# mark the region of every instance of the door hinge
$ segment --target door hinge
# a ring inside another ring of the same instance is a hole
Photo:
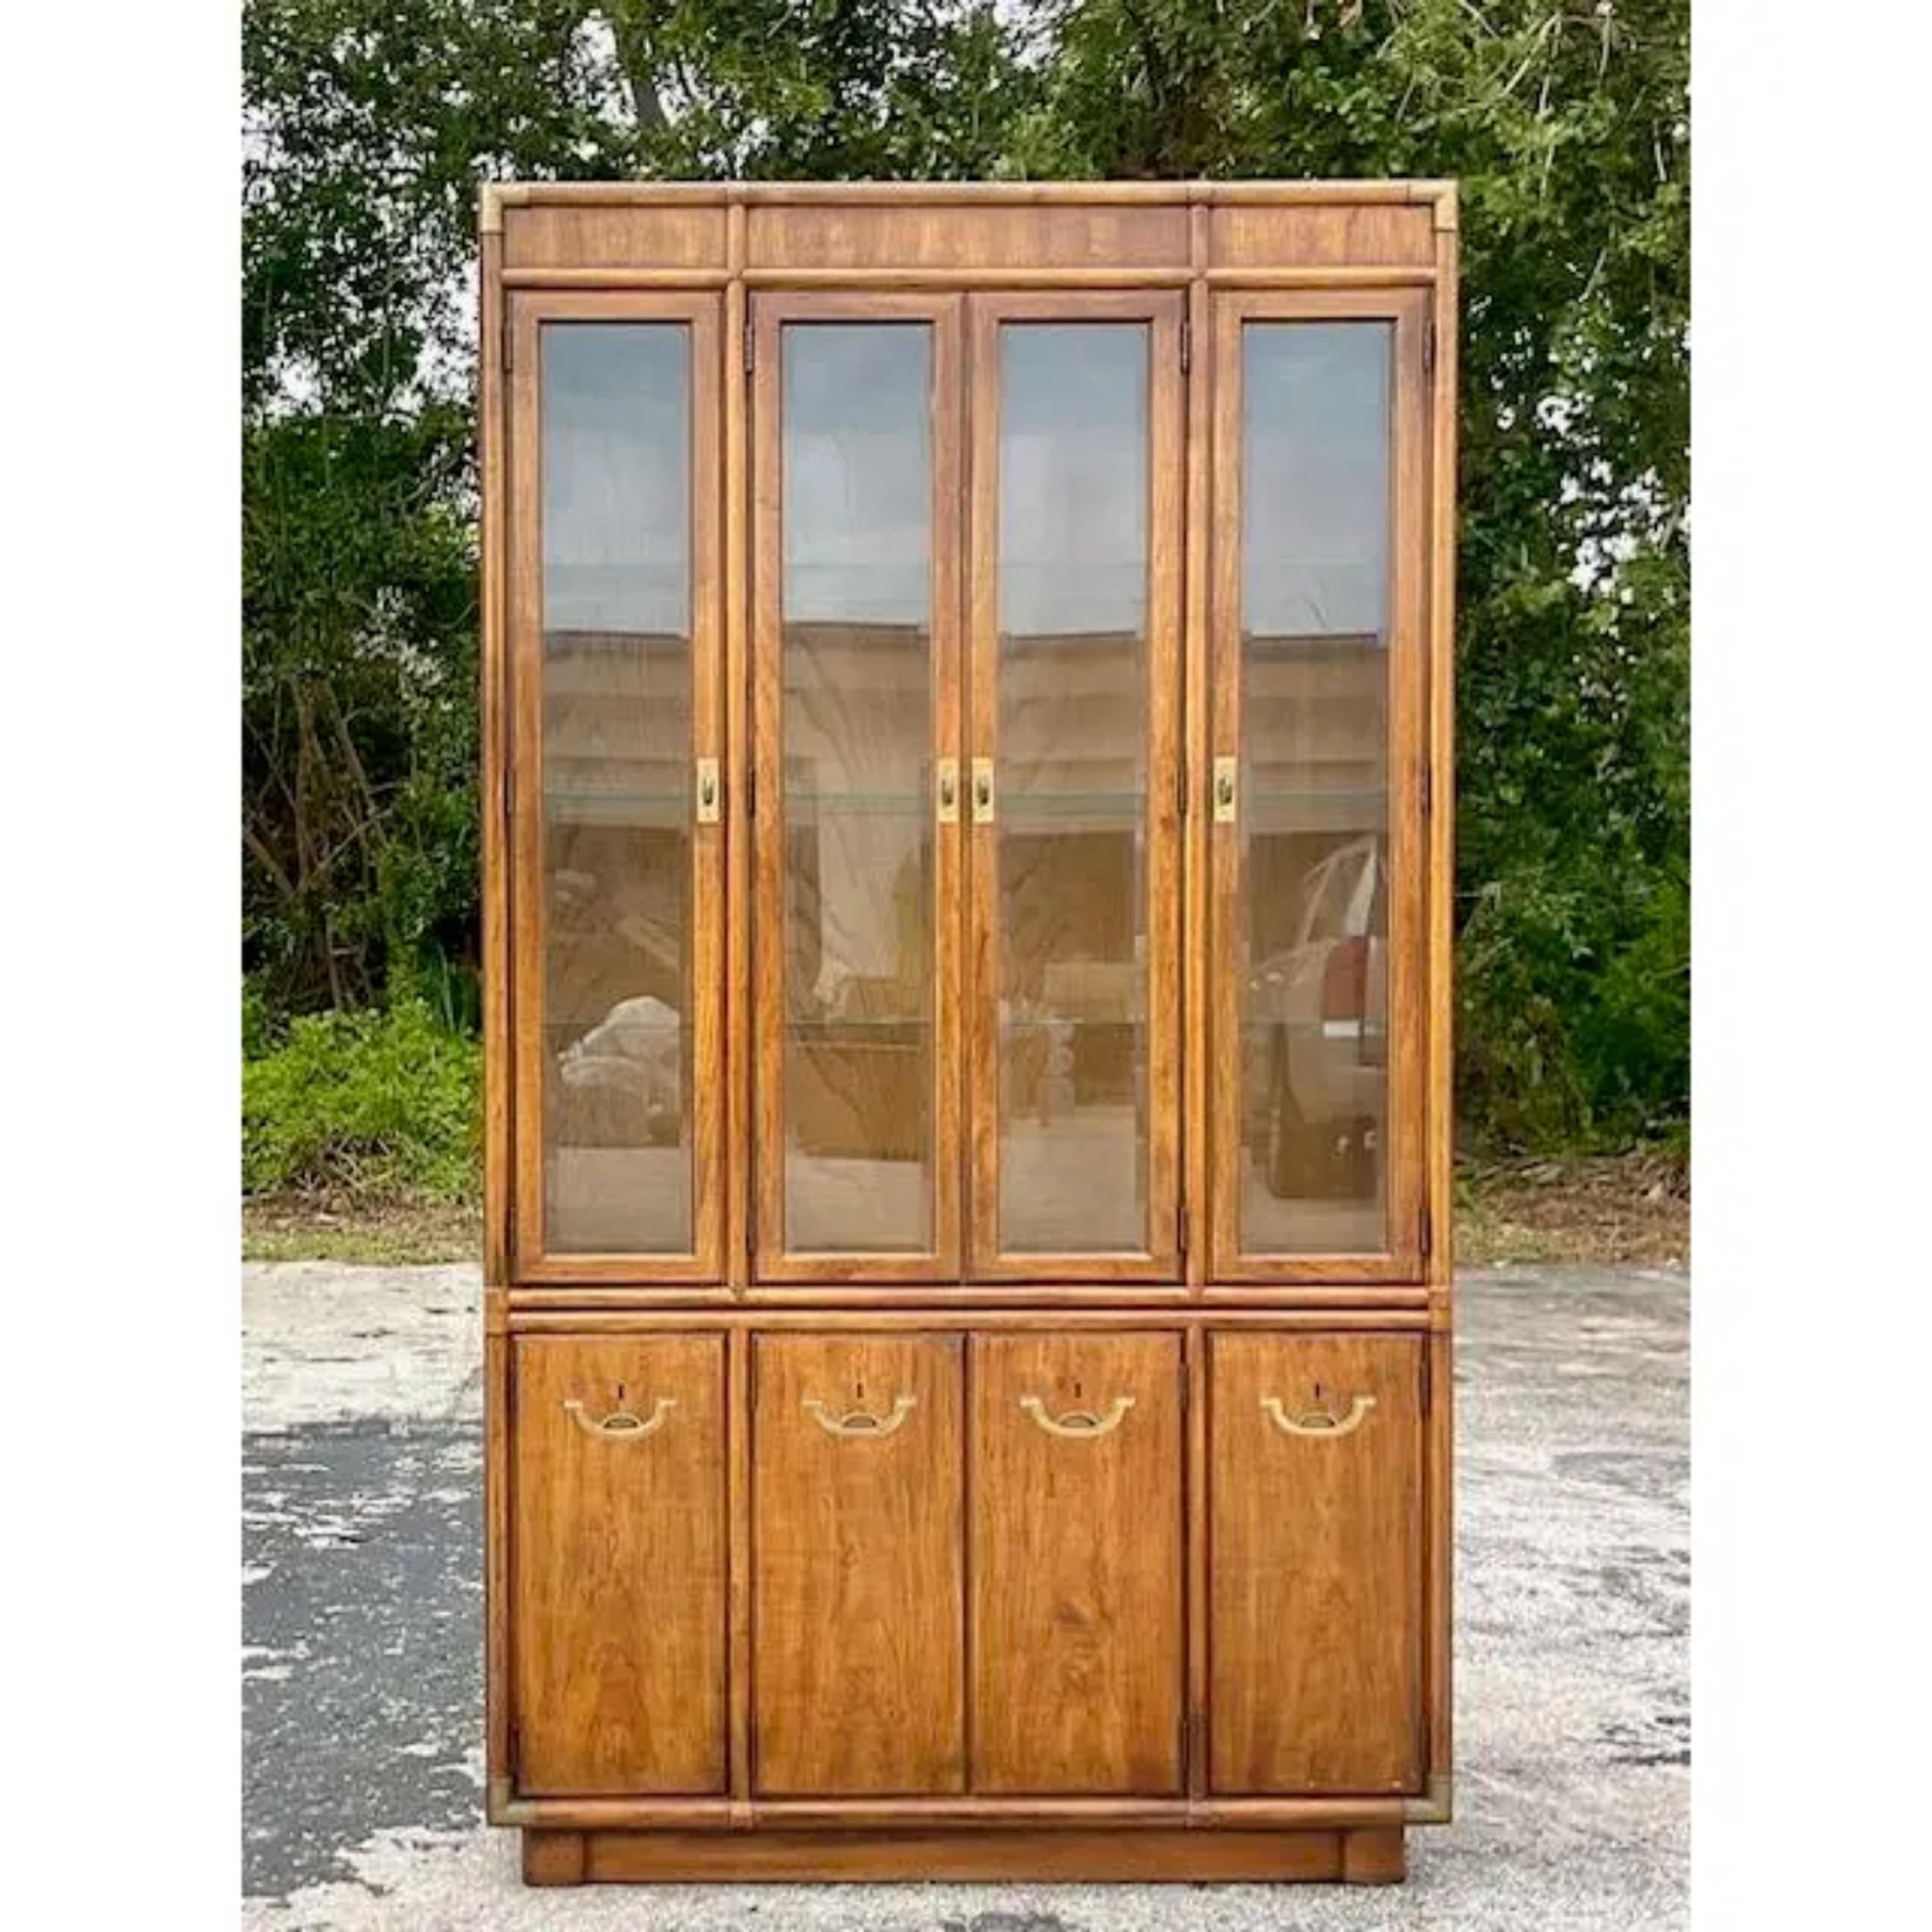
[[[1184,1264],[1190,1249],[1191,1242],[1191,1213],[1187,1205],[1184,1203],[1179,1208],[1178,1214],[1177,1243],[1180,1257]]]
[[[508,1744],[509,1783],[510,1788],[514,1791],[517,1784],[521,1761],[521,1732],[519,1724],[513,1719],[508,1727]]]
[[[1424,319],[1423,347],[1423,358],[1425,375],[1433,377],[1437,362],[1437,322],[1431,313]]]
[[[507,765],[501,775],[499,804],[503,824],[508,827],[514,818],[514,775]]]
[[[747,768],[745,783],[746,810],[747,819],[755,818],[757,799],[756,774],[755,764]]]
[[[1176,771],[1177,797],[1177,817],[1184,821],[1188,815],[1190,795],[1190,776],[1186,758],[1183,756],[1177,760]]]
[[[1431,767],[1425,762],[1420,767],[1419,780],[1422,818],[1426,822],[1432,814],[1433,795]]]
[[[1191,316],[1184,312],[1180,319],[1179,335],[1179,369],[1184,375],[1191,371],[1192,351],[1192,328]]]
[[[1428,1203],[1424,1202],[1420,1208],[1419,1220],[1419,1249],[1423,1257],[1427,1258],[1432,1253],[1432,1212]]]
[[[755,330],[747,316],[743,327],[743,367],[745,374],[749,378],[755,371]]]
[[[511,371],[514,362],[515,331],[513,315],[507,306],[502,314],[501,328],[501,361],[502,371],[506,376]]]
[[[1432,1408],[1433,1353],[1429,1338],[1424,1337],[1421,1359],[1421,1410],[1424,1416],[1429,1415]]]

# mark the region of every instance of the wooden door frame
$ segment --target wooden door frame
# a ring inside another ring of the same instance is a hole
[[[1137,1253],[1001,1252],[998,1244],[998,1038],[997,823],[975,826],[969,862],[969,1279],[975,1282],[1031,1281],[1103,1284],[1180,1281],[1181,1026],[1183,1007],[1181,792],[1183,645],[1182,570],[1186,534],[1186,400],[1181,351],[1187,298],[1179,288],[1135,287],[1104,291],[977,292],[970,295],[970,494],[968,584],[969,759],[998,761],[999,644],[998,580],[1000,329],[1005,323],[1140,322],[1147,326],[1149,344],[1146,694],[1148,733],[1144,833],[1147,857],[1148,1251]]]
[[[1242,340],[1248,321],[1384,321],[1391,326],[1388,688],[1389,999],[1386,1173],[1388,1247],[1379,1251],[1245,1255],[1240,1248],[1241,1044],[1238,975],[1239,823],[1216,823],[1206,795],[1199,812],[1208,845],[1208,930],[1201,947],[1208,1105],[1208,1281],[1225,1286],[1424,1281],[1425,1261],[1428,945],[1431,879],[1423,804],[1431,768],[1429,703],[1431,488],[1443,487],[1430,475],[1433,384],[1426,363],[1426,335],[1434,306],[1427,287],[1211,292],[1212,363],[1208,502],[1193,505],[1194,515],[1209,517],[1208,767],[1200,781],[1210,784],[1214,757],[1242,756]]]
[[[961,740],[961,498],[962,474],[962,297],[950,293],[756,292],[750,298],[747,328],[753,367],[747,428],[752,496],[748,634],[751,783],[761,806],[751,822],[752,979],[749,1027],[752,1081],[752,1282],[762,1285],[956,1283],[961,1271],[960,945],[963,812],[934,822],[932,1151],[934,1245],[928,1252],[788,1252],[784,1228],[784,858],[782,562],[782,330],[789,322],[912,321],[931,327],[932,483],[930,645],[934,703],[928,756],[958,758]]]
[[[726,1164],[723,1084],[702,1072],[725,1057],[724,825],[691,821],[690,903],[692,1066],[691,1123],[692,1249],[686,1253],[547,1253],[544,1208],[543,788],[542,760],[543,617],[540,328],[549,322],[681,323],[689,330],[691,757],[723,761],[724,711],[722,497],[723,443],[722,300],[717,292],[508,292],[505,296],[508,353],[507,639],[510,770],[516,775],[508,828],[512,1092],[515,1121],[511,1269],[516,1281],[535,1285],[652,1283],[681,1286],[702,1300],[724,1296],[724,1203],[732,1184]]]

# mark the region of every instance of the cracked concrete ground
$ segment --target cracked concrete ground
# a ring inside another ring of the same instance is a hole
[[[354,1932],[475,1932],[494,1928],[838,1928],[838,1932],[1245,1932],[1253,1928],[1652,1928],[1688,1922],[1688,1280],[1672,1272],[1517,1269],[1467,1277],[1458,1292],[1457,1822],[1410,1834],[1411,1881],[1401,1891],[1241,1886],[692,1886],[527,1892],[517,1881],[515,1835],[482,1826],[479,1284],[471,1267],[370,1269],[310,1263],[250,1265],[244,1281],[244,1926]]]

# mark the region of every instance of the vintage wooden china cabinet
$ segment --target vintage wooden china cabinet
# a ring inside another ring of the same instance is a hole
[[[1447,182],[1087,185],[496,185],[481,211],[487,1123],[488,1814],[523,1829],[526,1878],[1401,1878],[1407,1825],[1447,1819],[1450,1785],[1450,777],[1457,198]]]

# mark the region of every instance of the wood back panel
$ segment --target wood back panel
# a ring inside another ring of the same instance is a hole
[[[964,1789],[962,1347],[958,1337],[896,1333],[760,1335],[753,1351],[753,1490],[754,1782],[761,1796],[952,1793]]]
[[[1181,1345],[1177,1333],[976,1334],[972,1344],[972,1587],[973,1787],[977,1791],[1169,1794],[1182,1788],[1183,1633]],[[1068,1416],[1092,1415],[1107,1432],[1065,1432]]]
[[[723,1337],[711,1334],[518,1338],[515,1344],[515,1427],[511,1559],[517,1787],[530,1794],[717,1793],[725,1786],[724,1668],[726,1534]],[[599,1433],[595,1426],[622,1411],[654,1428]]]
[[[1422,1782],[1423,1480],[1420,1338],[1404,1336],[1214,1334],[1209,1340],[1209,1783],[1216,1794],[1415,1791]],[[1327,1432],[1291,1433],[1281,1426],[1326,1411],[1344,1424]],[[1353,1428],[1345,1425],[1357,1401],[1370,1404]]]

